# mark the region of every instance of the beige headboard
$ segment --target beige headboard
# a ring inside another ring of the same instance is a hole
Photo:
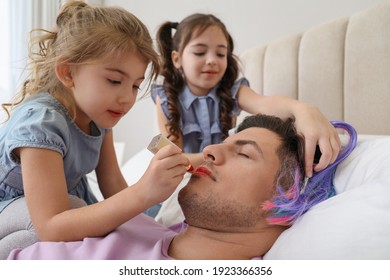
[[[240,56],[244,69],[244,74],[249,80],[252,88],[257,92],[266,95],[280,95],[287,96],[317,105],[324,114],[331,120],[343,120],[353,125],[360,134],[390,134],[390,3],[385,3],[355,14],[350,17],[331,21],[312,28],[302,33],[280,39],[263,46],[248,50]]]

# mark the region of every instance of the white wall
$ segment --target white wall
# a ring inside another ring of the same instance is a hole
[[[10,81],[8,73],[9,72],[8,65],[9,56],[10,50],[10,45],[2,43],[0,46],[0,62],[1,60],[0,67],[0,103],[3,103],[9,101],[10,96],[8,92],[8,88],[10,88]],[[9,39],[10,28],[9,27],[9,17],[8,13],[9,9],[9,5],[8,1],[0,1],[0,33],[4,41],[8,41]],[[0,111],[0,120],[1,122],[1,117],[4,111]]]
[[[352,15],[357,12],[390,0],[240,0],[142,0],[105,0],[103,4],[121,6],[132,12],[146,24],[154,38],[158,26],[166,20],[179,22],[186,16],[195,12],[212,13],[218,17],[225,23],[235,42],[236,54],[239,54],[247,49],[257,46],[287,35],[304,31],[313,26],[335,19]],[[147,146],[148,142],[154,134],[158,133],[153,102],[148,98],[135,104],[132,110],[120,123],[115,129],[115,139],[119,141],[126,141],[125,159]]]

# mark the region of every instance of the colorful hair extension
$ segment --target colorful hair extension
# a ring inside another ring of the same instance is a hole
[[[263,203],[262,208],[270,213],[267,218],[268,222],[272,224],[290,225],[295,222],[295,220],[307,211],[313,206],[335,195],[335,189],[333,183],[334,176],[337,165],[345,159],[352,151],[356,147],[357,135],[356,130],[350,125],[344,122],[338,121],[331,121],[332,125],[336,128],[340,128],[346,131],[349,135],[349,140],[347,145],[342,150],[335,161],[320,172],[314,173],[313,177],[305,184],[298,165],[295,169],[294,184],[284,193],[282,186],[277,186],[277,194],[270,200]]]

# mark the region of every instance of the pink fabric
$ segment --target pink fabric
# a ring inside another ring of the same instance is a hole
[[[46,260],[51,259],[63,260],[68,259],[89,260],[98,259],[119,260],[123,259],[152,260],[156,260],[173,259],[168,256],[167,252],[170,242],[177,233],[176,231],[165,227],[157,223],[151,218],[141,213],[140,215],[125,223],[106,236],[101,238],[86,238],[82,241],[72,242],[39,242],[24,249],[17,249],[12,251],[9,256],[9,259],[42,259]]]

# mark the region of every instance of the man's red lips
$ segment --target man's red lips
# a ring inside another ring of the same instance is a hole
[[[204,166],[201,166],[197,167],[193,173],[193,175],[204,176],[205,176],[209,177],[215,181],[215,178],[212,173],[210,169]]]

